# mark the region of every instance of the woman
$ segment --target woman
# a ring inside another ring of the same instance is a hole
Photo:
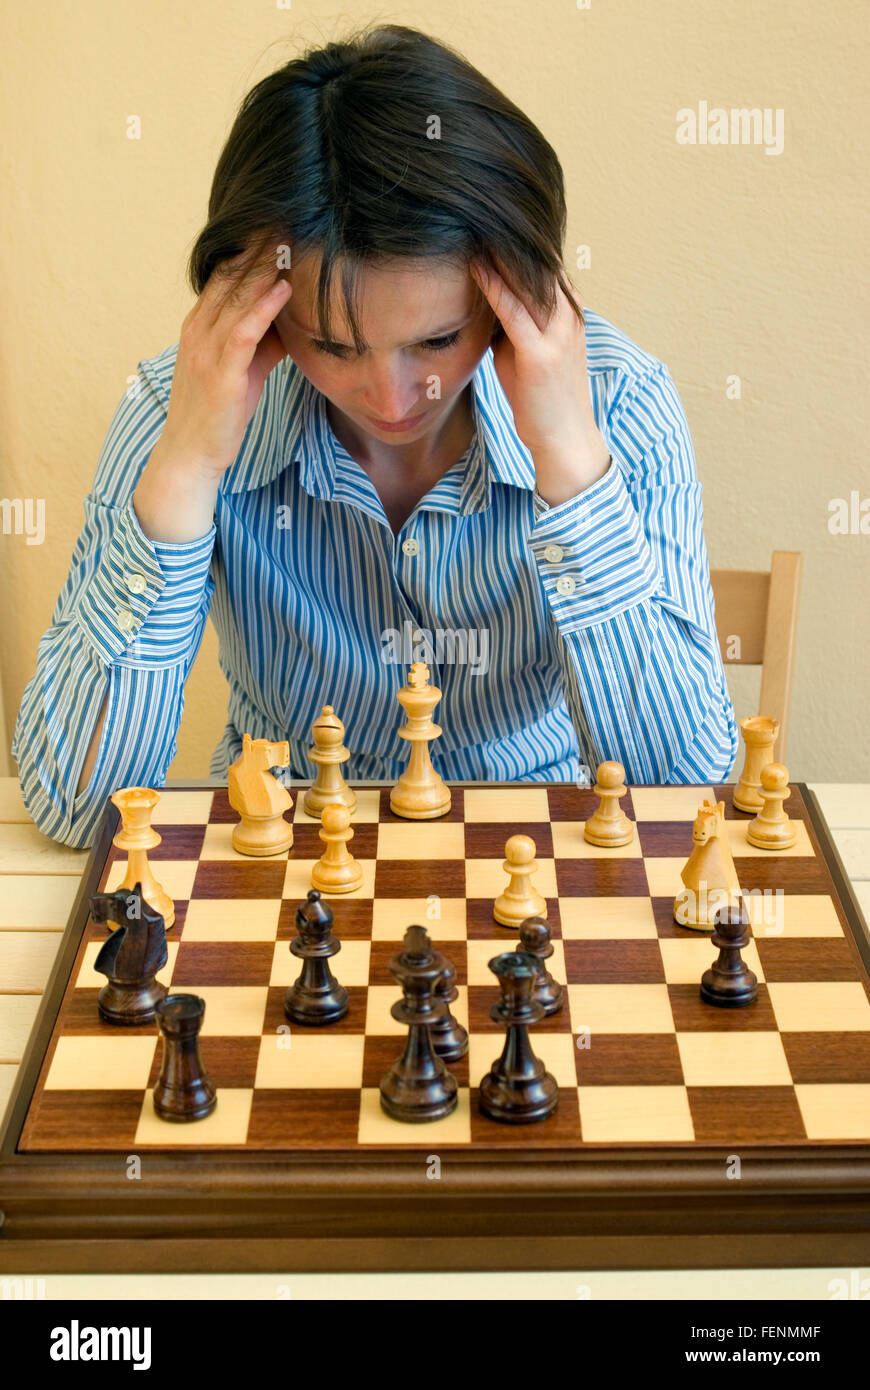
[[[120,403],[102,450],[71,567],[21,706],[13,745],[27,808],[43,832],[74,846],[90,845],[108,793],[125,784],[162,785],[175,750],[185,682],[211,610],[230,687],[229,718],[210,770],[224,777],[244,735],[290,740],[290,775],[310,780],[310,725],[325,702],[345,720],[349,779],[397,779],[406,761],[395,694],[420,656],[442,692],[433,762],[447,780],[582,780],[602,757],[620,760],[631,783],[717,781],[729,774],[738,740],[715,631],[701,503],[688,424],[667,368],[600,316],[581,309],[560,260],[566,220],[562,173],[553,148],[514,105],[456,53],[415,30],[387,25],[292,61],[248,93],[217,165],[206,224],[191,253],[189,272],[197,300],[172,348],[139,364],[139,379]]]

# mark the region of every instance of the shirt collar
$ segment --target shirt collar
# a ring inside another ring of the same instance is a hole
[[[326,413],[326,402],[289,356],[267,377],[262,405],[249,424],[239,455],[227,473],[224,488],[233,494],[266,486],[290,465],[298,467],[300,484],[311,496],[331,500],[343,492],[341,475],[346,475],[349,457],[333,435]],[[532,491],[536,483],[531,453],[516,435],[512,411],[495,371],[492,352],[489,347],[472,377],[475,437],[460,466],[448,471],[427,497],[427,505],[464,513],[482,510],[489,506],[491,481]]]

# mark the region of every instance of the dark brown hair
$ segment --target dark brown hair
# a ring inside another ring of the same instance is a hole
[[[304,53],[258,83],[244,98],[215,170],[206,223],[190,253],[187,279],[198,296],[215,269],[230,257],[240,257],[229,273],[236,277],[267,256],[276,264],[276,247],[288,244],[294,257],[314,249],[322,254],[317,300],[320,336],[330,340],[329,299],[333,269],[339,264],[346,313],[357,351],[364,350],[355,303],[359,267],[401,257],[441,257],[466,266],[474,255],[495,268],[518,295],[550,315],[555,307],[557,280],[583,321],[560,257],[567,223],[563,174],[555,151],[528,117],[457,52],[417,30],[399,25],[381,25]]]

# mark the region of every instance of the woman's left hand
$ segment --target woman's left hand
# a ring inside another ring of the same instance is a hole
[[[554,505],[547,493],[564,494],[565,501],[608,471],[609,450],[595,422],[587,375],[585,326],[580,321],[561,286],[556,282],[557,308],[546,324],[540,309],[529,309],[510,289],[498,273],[473,260],[470,271],[504,329],[504,335],[493,344],[494,367],[513,411],[517,435],[533,456],[540,494]]]

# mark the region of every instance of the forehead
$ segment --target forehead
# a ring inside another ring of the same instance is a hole
[[[401,258],[374,265],[364,265],[357,270],[356,295],[361,330],[368,342],[402,333],[411,340],[418,329],[424,338],[436,324],[443,326],[451,320],[459,322],[470,314],[480,294],[466,267],[440,258],[411,259]],[[314,333],[318,332],[316,304],[321,258],[318,252],[294,259],[289,275],[294,293],[286,308],[288,314],[301,326]],[[333,269],[329,301],[333,332],[347,331],[347,324],[341,280],[342,263],[336,262]]]

